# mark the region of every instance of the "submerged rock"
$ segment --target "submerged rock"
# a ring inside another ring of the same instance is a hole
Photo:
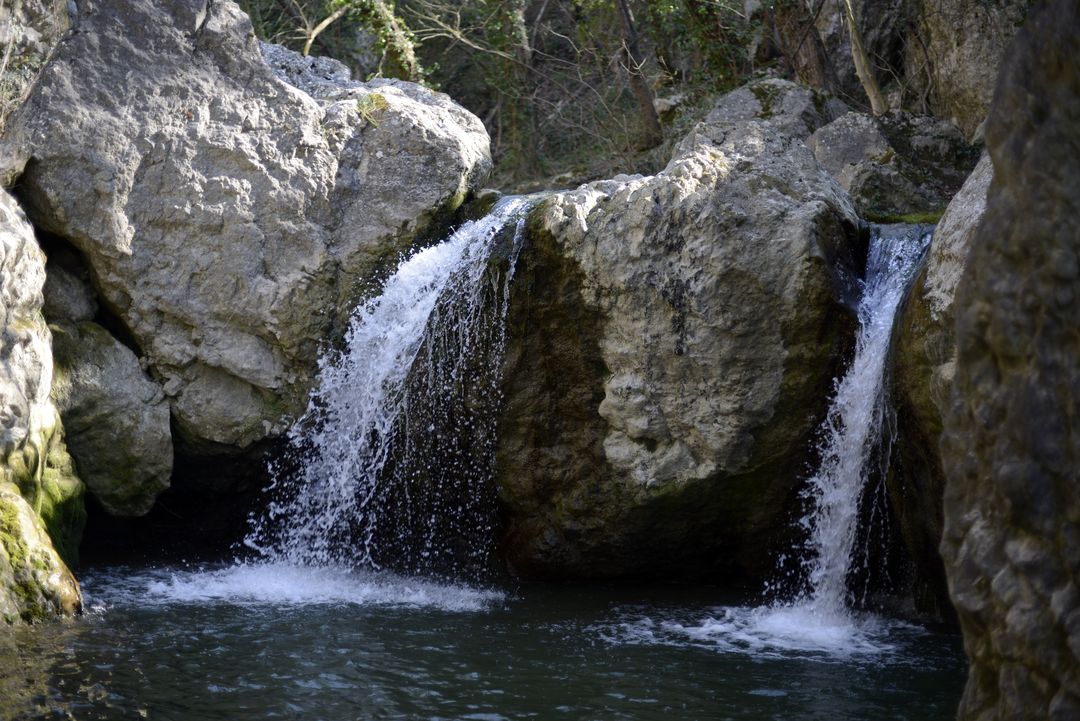
[[[61,423],[49,396],[53,371],[49,331],[41,314],[41,289],[45,279],[44,259],[27,220],[10,194],[0,192],[0,369],[0,591],[0,616],[9,622],[21,618],[31,619],[78,610],[79,590],[56,549],[73,561],[84,520],[81,485],[64,447]]]
[[[977,153],[950,122],[928,117],[896,112],[877,118],[861,113],[850,112],[814,132],[808,141],[816,158],[850,194],[860,215],[877,222],[920,221],[937,218],[958,190],[977,160]]]
[[[970,667],[959,718],[983,721],[1013,719],[1070,719],[1080,717],[1080,482],[1080,431],[1075,420],[1080,387],[1080,168],[1075,153],[1080,144],[1080,6],[1071,0],[1058,0],[1034,10],[1011,51],[996,92],[985,139],[995,168],[985,214],[973,240],[967,268],[956,292],[957,348],[955,404],[944,419],[943,453],[946,476],[942,550],[952,598],[960,618]]]
[[[664,171],[652,177],[621,176],[550,197],[530,217],[528,242],[518,264],[508,326],[505,409],[499,435],[498,486],[509,524],[503,547],[515,569],[529,575],[598,576],[701,573],[716,568],[761,574],[772,568],[771,546],[788,535],[790,511],[841,355],[850,341],[854,321],[841,302],[857,269],[857,219],[844,191],[818,165],[802,138],[827,121],[810,91],[782,81],[765,81],[726,95],[706,121],[685,139]]]
[[[488,137],[481,122],[440,95],[405,83],[357,84],[336,76],[337,95],[319,100],[277,78],[263,59],[249,21],[232,1],[80,0],[77,32],[64,37],[25,105],[12,118],[3,140],[5,157],[18,159],[7,175],[22,170],[19,189],[34,223],[74,245],[84,255],[99,301],[116,320],[170,403],[174,424],[190,453],[235,451],[282,432],[286,416],[299,413],[305,405],[320,345],[341,332],[347,314],[374,273],[460,202],[489,169]]]
[[[953,199],[936,228],[923,267],[912,286],[899,313],[893,340],[893,399],[898,418],[898,455],[889,482],[891,503],[900,523],[900,530],[916,568],[916,602],[925,610],[948,614],[950,606],[938,548],[942,532],[942,499],[945,482],[939,446],[942,430],[942,417],[951,405],[957,352],[955,332],[955,291],[966,264],[976,230],[986,210],[986,193],[994,174],[990,157],[985,154],[959,193]]]

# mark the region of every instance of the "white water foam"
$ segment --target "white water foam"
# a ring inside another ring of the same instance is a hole
[[[799,601],[810,615],[830,625],[835,618],[841,620],[848,615],[847,577],[853,560],[859,513],[875,453],[880,452],[887,409],[885,370],[896,311],[931,237],[919,228],[878,226],[873,229],[862,296],[858,311],[860,324],[853,363],[838,385],[823,427],[820,465],[808,482],[807,496],[813,501],[813,509],[799,522],[810,533],[803,562],[812,591]]]
[[[477,612],[489,609],[505,600],[501,592],[403,577],[387,572],[355,571],[339,568],[312,568],[279,563],[259,563],[204,569],[160,569],[138,570],[115,569],[107,573],[90,574],[84,581],[88,607],[104,606],[165,606],[181,604],[208,605],[223,603],[237,605],[287,607],[292,606],[333,605],[426,608],[450,612]]]
[[[640,616],[592,627],[592,631],[606,642],[619,645],[663,645],[704,648],[715,652],[746,655],[755,659],[782,659],[799,658],[823,662],[843,662],[904,663],[908,661],[906,649],[917,639],[926,633],[920,627],[897,620],[881,618],[872,614],[850,614],[845,618],[823,619],[804,607],[733,607],[717,607],[704,619]]]

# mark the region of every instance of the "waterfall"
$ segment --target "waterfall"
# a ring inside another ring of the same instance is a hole
[[[854,357],[848,371],[836,382],[833,398],[819,436],[819,466],[809,477],[804,495],[812,509],[799,521],[809,539],[797,549],[809,588],[792,599],[755,607],[721,607],[701,624],[661,623],[662,630],[699,642],[708,641],[723,649],[745,650],[759,657],[774,654],[783,658],[793,653],[842,657],[893,653],[910,629],[903,624],[849,609],[847,581],[856,556],[859,518],[868,515],[861,506],[874,502],[864,493],[877,461],[888,461],[881,446],[888,413],[886,387],[886,365],[895,314],[931,237],[925,226],[873,226],[858,313],[859,326]],[[766,593],[786,584],[768,584]]]
[[[852,365],[836,386],[835,394],[822,429],[819,466],[808,481],[807,496],[813,501],[813,508],[799,523],[810,532],[803,563],[812,590],[804,599],[815,612],[827,616],[844,615],[847,608],[847,578],[853,558],[860,507],[873,459],[881,444],[887,409],[885,370],[895,314],[931,236],[919,226],[873,226],[861,299],[858,309],[859,328]]]
[[[324,354],[306,414],[290,430],[288,462],[271,467],[273,500],[263,515],[254,519],[245,543],[270,562],[309,567],[378,568],[389,557],[398,571],[455,573],[485,565],[495,512],[489,484],[494,456],[494,430],[508,293],[529,202],[520,198],[505,198],[483,219],[466,223],[442,243],[422,250],[401,262],[378,296],[360,305],[352,314],[341,351]],[[512,244],[506,246],[504,229],[512,230]]]

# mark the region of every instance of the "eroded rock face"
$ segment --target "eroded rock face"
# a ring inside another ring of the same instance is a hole
[[[99,302],[125,327],[149,373],[168,399],[175,424],[191,452],[242,449],[283,430],[285,417],[303,410],[320,343],[335,336],[366,282],[431,223],[456,206],[489,169],[488,139],[481,123],[441,95],[404,84],[341,84],[334,98],[320,101],[276,78],[262,57],[248,20],[231,1],[82,0],[79,4],[78,32],[65,37],[24,107],[12,118],[4,138],[8,158],[17,154],[21,192],[36,224],[73,244],[86,258]]]
[[[976,230],[986,210],[986,193],[994,174],[989,155],[984,155],[937,225],[924,265],[900,309],[892,344],[893,401],[898,415],[898,458],[889,482],[890,500],[900,522],[900,529],[919,575],[916,581],[916,602],[925,610],[948,614],[949,602],[938,548],[942,531],[942,499],[945,483],[939,446],[942,429],[942,416],[951,405],[957,350],[955,332],[955,290],[964,270]]]
[[[504,419],[500,427],[498,484],[510,521],[504,548],[516,570],[529,575],[590,576],[697,573],[719,568],[754,573],[773,566],[768,547],[788,526],[787,510],[804,467],[839,359],[854,323],[839,301],[844,283],[837,268],[855,266],[856,217],[846,195],[818,165],[802,139],[827,120],[816,111],[811,92],[785,82],[769,81],[733,92],[682,144],[666,169],[655,177],[619,176],[544,200],[530,218],[529,242],[519,260],[510,312]]]
[[[947,121],[897,112],[876,118],[866,114],[850,112],[814,132],[808,141],[816,158],[850,194],[858,212],[865,218],[881,222],[892,222],[940,214],[958,190],[977,160],[977,152],[969,145],[956,127]]]
[[[925,97],[930,113],[955,122],[970,139],[986,118],[1005,51],[1026,17],[1032,0],[996,0],[992,2],[972,2],[968,0],[918,0],[910,5],[911,23],[905,45],[905,69],[908,103],[917,106]]]
[[[986,136],[995,176],[955,302],[958,350],[955,405],[945,417],[943,451],[947,478],[942,549],[952,597],[963,628],[970,671],[960,710],[961,719],[1070,719],[1080,717],[1080,470],[1080,443],[1075,418],[1080,386],[1080,165],[1074,161],[1080,140],[1080,5],[1064,0],[1035,9],[1010,53],[996,92]]]
[[[64,449],[61,423],[49,396],[53,371],[49,331],[41,314],[41,289],[45,279],[44,259],[25,216],[11,196],[0,191],[0,405],[0,617],[9,622],[19,618],[34,619],[60,612],[74,612],[79,606],[79,590],[54,546],[73,559],[84,520],[81,484]]]
[[[53,394],[65,425],[70,451],[76,460],[81,477],[106,511],[115,516],[139,516],[149,511],[158,495],[169,486],[173,465],[173,447],[171,435],[169,407],[161,387],[145,376],[134,353],[120,343],[97,323],[85,322],[52,325],[56,369]]]

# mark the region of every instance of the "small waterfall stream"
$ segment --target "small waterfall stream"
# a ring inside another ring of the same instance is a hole
[[[726,647],[762,653],[823,653],[833,655],[875,654],[892,650],[898,623],[853,611],[849,602],[848,577],[860,550],[855,543],[863,504],[873,502],[866,497],[867,481],[883,453],[883,432],[887,415],[886,365],[895,314],[930,241],[931,230],[921,226],[873,226],[858,313],[859,326],[854,357],[848,370],[836,383],[833,399],[819,436],[819,465],[809,478],[804,493],[812,508],[799,522],[809,537],[798,549],[807,587],[792,600],[756,607],[724,607],[700,626],[667,625],[665,631]]]
[[[918,226],[873,226],[858,315],[859,325],[854,358],[848,371],[838,383],[822,432],[819,466],[808,481],[807,494],[814,506],[800,523],[810,534],[803,563],[812,590],[802,600],[824,617],[844,618],[848,605],[847,577],[855,554],[855,540],[861,502],[874,459],[882,444],[887,408],[885,381],[886,364],[895,314],[930,239],[930,234]]]
[[[269,561],[303,567],[379,568],[386,551],[402,556],[394,567],[410,572],[462,570],[460,565],[483,565],[489,550],[493,507],[485,502],[494,450],[494,414],[499,398],[498,384],[508,295],[528,201],[514,197],[500,200],[486,217],[465,224],[442,243],[420,251],[401,262],[379,294],[354,310],[342,351],[324,355],[307,412],[290,433],[294,472],[273,469],[275,498],[263,517],[255,519],[245,543]],[[509,257],[498,258],[500,233],[507,226],[515,227]],[[439,490],[436,481],[453,485]]]

